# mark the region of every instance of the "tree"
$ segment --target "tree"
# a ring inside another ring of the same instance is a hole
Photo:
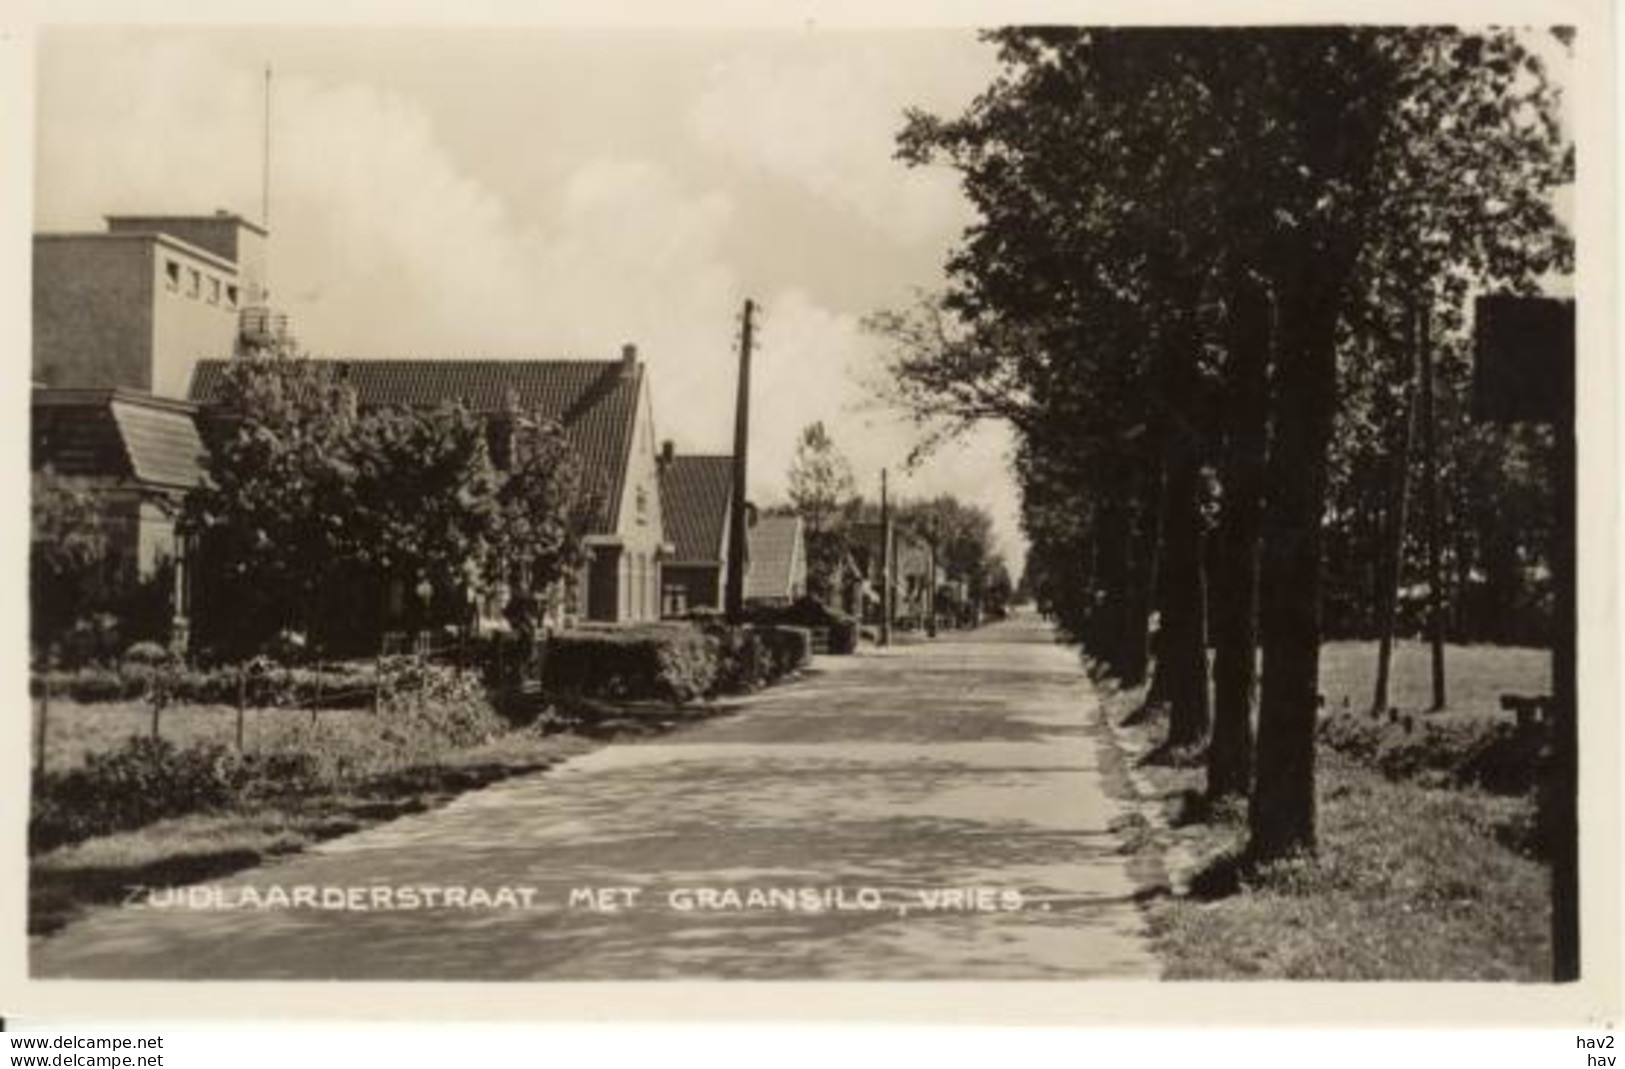
[[[34,473],[31,488],[30,578],[29,582],[31,639],[37,655],[43,655],[57,645],[69,628],[92,612],[105,598],[107,542],[100,511],[90,495],[48,470]]]
[[[1195,742],[1202,727],[1203,562],[1211,554],[1225,607],[1214,616],[1220,753],[1209,753],[1215,789],[1228,794],[1246,783],[1254,589],[1264,664],[1249,820],[1251,854],[1262,859],[1314,846],[1314,736],[1325,548],[1338,549],[1335,505],[1345,488],[1341,433],[1368,423],[1343,397],[1349,361],[1394,359],[1379,343],[1398,311],[1422,299],[1445,330],[1472,286],[1524,288],[1572,254],[1544,193],[1573,173],[1541,64],[1512,31],[1314,27],[1240,30],[1019,28],[992,32],[1003,70],[959,118],[911,113],[898,149],[906,163],[945,162],[957,168],[978,218],[948,261],[949,289],[914,310],[871,320],[895,344],[892,371],[917,416],[956,428],[987,417],[1007,420],[1019,434],[1024,516],[1043,596],[1072,634],[1128,684],[1142,675],[1146,615],[1153,592],[1164,621],[1156,685],[1174,701],[1171,737]],[[1218,488],[1217,550],[1204,552],[1207,478]],[[1370,490],[1343,515],[1368,525]]]
[[[327,365],[293,358],[234,361],[214,417],[205,483],[186,500],[185,524],[201,541],[203,568],[199,630],[229,653],[252,652],[282,628],[308,631],[317,646],[333,649],[368,643],[396,597],[415,624],[467,623],[469,597],[501,585],[534,613],[544,610],[546,593],[576,559],[591,497],[578,458],[560,428],[531,414],[516,413],[504,472],[491,463],[487,424],[453,403],[431,410],[387,408],[357,413],[354,395]]]
[[[519,630],[534,628],[548,609],[559,579],[582,561],[582,540],[593,512],[601,498],[601,487],[589,477],[579,456],[558,424],[533,414],[518,419],[511,445],[512,460],[496,491],[492,552],[487,557],[485,581],[508,587]]]
[[[205,417],[205,482],[186,497],[181,527],[198,544],[197,633],[228,652],[252,652],[279,630],[331,623],[336,631],[352,625],[358,602],[345,570],[353,536],[346,521],[353,511],[346,495],[356,476],[350,456],[356,418],[353,395],[328,365],[301,360],[241,360],[228,365],[218,406]]]
[[[846,553],[846,546],[839,530],[842,519],[855,497],[855,483],[849,462],[838,449],[822,422],[810,423],[802,430],[788,475],[789,495],[792,506],[805,522],[808,559],[808,588],[815,596],[826,599],[831,596]]]

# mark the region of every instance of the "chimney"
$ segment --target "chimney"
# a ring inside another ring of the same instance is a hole
[[[663,466],[668,466],[674,461],[674,442],[670,439],[666,439],[661,444],[661,449],[659,457],[659,463]]]
[[[622,345],[621,355],[622,363],[625,368],[630,369],[636,365],[637,361],[637,346],[632,343],[626,343]]]

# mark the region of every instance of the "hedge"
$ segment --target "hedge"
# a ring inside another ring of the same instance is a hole
[[[1519,725],[1489,717],[1436,721],[1414,717],[1408,730],[1404,723],[1347,713],[1328,716],[1320,722],[1317,735],[1323,744],[1377,770],[1392,780],[1417,780],[1434,786],[1473,787],[1500,794],[1518,794],[1534,789],[1543,775],[1548,741],[1544,724]]]
[[[730,625],[710,620],[702,623],[670,623],[613,629],[578,629],[552,635],[543,667],[543,686],[551,691],[608,699],[690,701],[701,697],[755,690],[804,667],[811,657],[811,634],[806,627]]]
[[[829,653],[833,655],[848,655],[856,652],[859,638],[858,623],[851,616],[831,608],[812,596],[806,596],[787,606],[754,606],[746,613],[750,622],[760,625],[781,626],[793,626],[811,629],[824,627],[829,633]]]
[[[543,686],[553,691],[619,699],[657,699],[683,703],[712,692],[717,673],[717,657],[704,632],[687,624],[660,624],[607,630],[573,630],[551,635],[543,667]]]
[[[237,701],[241,670],[237,665],[209,668],[167,667],[129,659],[119,668],[91,667],[74,670],[56,670],[32,677],[30,686],[32,696],[39,697],[46,682],[52,695],[85,704],[139,700],[147,696],[157,684],[167,689],[172,704],[231,705]],[[246,683],[247,704],[258,707],[312,702],[319,688],[326,708],[364,707],[370,703],[377,672],[371,664],[345,662],[317,669],[272,667],[262,671],[249,671]]]
[[[786,626],[767,626],[755,628],[769,654],[771,678],[779,678],[805,667],[811,660],[811,631],[808,627]]]

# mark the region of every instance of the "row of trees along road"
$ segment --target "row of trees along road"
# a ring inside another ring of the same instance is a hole
[[[305,632],[317,647],[336,653],[375,637],[385,618],[392,590],[418,625],[467,623],[469,595],[501,588],[507,592],[507,613],[518,628],[535,627],[566,568],[579,559],[581,539],[595,496],[575,450],[557,424],[518,410],[489,420],[450,403],[432,411],[398,408],[357,411],[354,393],[329,364],[276,356],[232,362],[217,409],[206,427],[210,442],[205,483],[184,502],[183,526],[198,545],[197,633],[224,654],[252,653],[283,628]]]
[[[950,256],[946,291],[870,321],[892,344],[897,393],[922,418],[952,428],[996,418],[1016,429],[1031,585],[1090,656],[1127,686],[1147,681],[1151,613],[1159,620],[1150,698],[1169,703],[1169,747],[1206,757],[1210,796],[1249,794],[1249,855],[1259,860],[1313,847],[1318,652],[1325,631],[1373,634],[1383,626],[1382,597],[1409,558],[1395,490],[1406,468],[1395,445],[1408,424],[1422,338],[1436,357],[1443,544],[1454,557],[1456,625],[1479,626],[1516,600],[1538,601],[1544,491],[1533,476],[1551,445],[1536,433],[1467,427],[1465,308],[1473,291],[1532,292],[1543,275],[1571,269],[1572,243],[1551,209],[1552,189],[1572,181],[1573,152],[1559,119],[1559,94],[1530,39],[1515,32],[1331,27],[1219,29],[1018,28],[991,32],[1002,70],[960,117],[911,113],[898,141],[905,162],[954,166],[979,217]]]
[[[843,563],[851,551],[850,529],[857,523],[874,524],[880,521],[879,507],[859,496],[850,464],[821,421],[807,425],[801,432],[787,476],[789,508],[803,518],[807,550],[809,593],[830,603],[835,600]],[[938,605],[945,611],[969,617],[979,608],[1002,611],[1014,590],[1005,562],[996,549],[992,515],[985,509],[945,494],[929,498],[898,501],[892,509],[893,523],[935,547],[939,584],[957,581],[965,583],[966,605]]]

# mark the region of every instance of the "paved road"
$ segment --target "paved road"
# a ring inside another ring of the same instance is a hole
[[[704,722],[655,740],[611,745],[551,770],[463,796],[440,810],[395,821],[211,886],[198,905],[260,904],[273,909],[125,908],[90,917],[33,947],[35,976],[90,978],[419,979],[756,978],[811,979],[1057,979],[1155,977],[1130,877],[1110,825],[1126,806],[1108,796],[1097,707],[1073,654],[1054,644],[1036,621],[1014,621],[967,635],[850,658],[821,658],[815,675],[743,702],[739,715]],[[284,908],[278,896],[325,895],[328,904],[368,905],[376,892],[398,908],[455,886],[467,890],[473,906],[376,910]]]

